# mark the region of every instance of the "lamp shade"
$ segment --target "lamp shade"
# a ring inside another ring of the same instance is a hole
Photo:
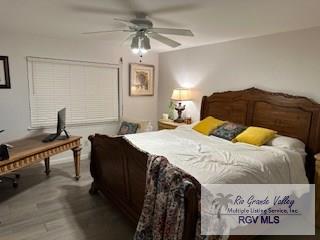
[[[171,99],[177,101],[186,101],[191,100],[191,96],[190,91],[189,89],[185,89],[177,88],[179,89],[174,89],[172,94]]]
[[[140,44],[142,45],[140,46],[141,48],[146,50],[150,50],[151,46],[150,45],[150,39],[146,36],[145,35],[142,39]]]
[[[135,36],[132,38],[131,49],[138,49],[139,47],[139,37],[137,36]]]

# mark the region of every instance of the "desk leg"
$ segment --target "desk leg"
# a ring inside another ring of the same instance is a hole
[[[79,147],[75,147],[77,148],[72,149],[74,158],[75,170],[75,179],[78,180],[79,180],[80,176],[80,158],[81,148]]]
[[[48,177],[50,173],[50,158],[46,158],[44,159],[45,165],[45,172]]]

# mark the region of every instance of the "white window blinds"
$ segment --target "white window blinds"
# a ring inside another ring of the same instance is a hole
[[[114,121],[119,119],[119,65],[97,63],[93,63],[77,61],[57,60],[29,57],[27,58],[30,95],[31,117],[31,127],[37,127],[54,126],[57,121],[57,111],[65,107],[67,110],[67,124],[77,124],[100,123],[110,121]]]

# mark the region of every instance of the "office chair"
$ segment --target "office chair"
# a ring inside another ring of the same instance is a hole
[[[15,188],[19,187],[18,186],[17,178],[18,179],[20,178],[20,174],[13,173],[14,177],[2,176],[0,176],[0,183],[7,182],[13,183],[12,184],[14,188]],[[8,149],[8,146],[2,145],[1,145],[1,147],[5,146],[5,149],[1,148],[1,156],[0,160],[3,160],[9,158],[7,147]],[[0,129],[0,133],[4,132],[5,131]],[[7,158],[2,159],[3,155],[7,156],[5,157]]]
[[[0,183],[7,182],[12,183],[12,186],[15,188],[19,187],[18,186],[18,181],[16,180],[20,178],[20,174],[14,173],[14,175],[13,173],[14,177],[4,176],[0,176]]]

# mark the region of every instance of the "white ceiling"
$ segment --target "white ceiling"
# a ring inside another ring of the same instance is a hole
[[[171,38],[182,43],[183,48],[237,39],[320,26],[320,0],[314,0],[27,0],[0,0],[0,31],[20,32],[58,38],[85,39],[99,39],[119,46],[126,38],[126,33],[118,33],[94,35],[89,36],[81,34],[82,32],[115,29],[122,29],[125,25],[113,21],[114,17],[128,18],[132,17],[131,11],[142,11],[147,13],[156,27],[188,28],[194,32],[195,37],[178,37],[171,35]],[[151,41],[153,50],[162,51],[170,51],[170,47]]]

